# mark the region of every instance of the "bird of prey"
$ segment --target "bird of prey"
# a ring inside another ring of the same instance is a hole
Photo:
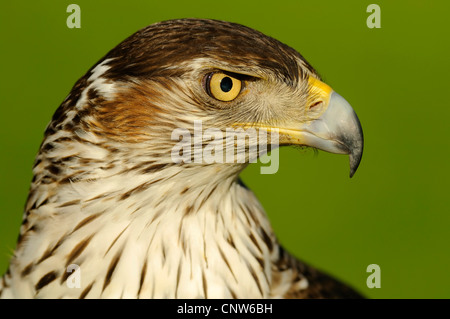
[[[324,83],[310,64],[294,49],[253,29],[235,23],[203,19],[180,19],[156,23],[140,30],[116,46],[78,80],[49,123],[33,168],[33,176],[17,244],[8,269],[0,281],[0,297],[5,298],[356,298],[360,295],[350,287],[295,258],[279,244],[264,210],[254,194],[239,180],[239,174],[248,165],[249,157],[243,163],[184,161],[174,161],[171,155],[174,147],[180,141],[172,139],[172,132],[179,128],[192,131],[194,121],[201,121],[203,130],[252,127],[272,135],[278,132],[280,145],[301,145],[341,154],[349,154],[351,175],[356,171],[362,156],[363,136],[358,118],[346,100]],[[76,273],[78,285],[68,285]]]

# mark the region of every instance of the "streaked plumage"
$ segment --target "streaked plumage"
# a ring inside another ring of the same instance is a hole
[[[58,109],[48,127],[33,169],[34,174],[16,249],[8,271],[0,282],[0,297],[5,298],[321,298],[359,297],[353,290],[292,257],[279,245],[263,209],[252,192],[240,182],[238,176],[247,164],[174,163],[170,156],[174,143],[170,133],[176,128],[192,129],[193,120],[202,120],[204,127],[226,128],[241,123],[291,128],[294,123],[308,123],[321,116],[326,103],[309,105],[312,94],[309,79],[320,79],[313,68],[293,49],[252,29],[232,23],[209,20],[186,19],[157,23],[139,31],[114,48],[80,79]],[[230,102],[220,102],[205,93],[203,80],[206,73],[219,70],[242,76],[246,83],[245,94]],[[345,136],[341,152],[349,153],[359,164],[362,150],[362,132],[353,130],[357,137]],[[80,265],[82,288],[67,288],[66,281],[69,275],[66,270],[70,264]],[[295,144],[287,135],[280,140],[284,144]]]

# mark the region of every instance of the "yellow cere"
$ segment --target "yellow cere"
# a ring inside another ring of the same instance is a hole
[[[325,106],[327,106],[329,101],[330,96],[333,91],[333,89],[329,86],[323,82],[313,77],[309,77],[308,81],[309,85],[309,92],[308,103],[306,103],[310,106],[315,104],[314,103],[320,102],[320,101],[324,102]]]

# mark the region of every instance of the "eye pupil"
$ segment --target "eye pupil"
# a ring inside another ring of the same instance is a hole
[[[220,85],[220,87],[223,92],[228,92],[232,89],[233,85],[233,82],[231,78],[229,77],[225,77],[221,80]]]

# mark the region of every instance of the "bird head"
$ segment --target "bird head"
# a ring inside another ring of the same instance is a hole
[[[48,127],[33,169],[34,174],[11,271],[27,297],[110,296],[195,297],[241,297],[314,296],[317,289],[327,297],[325,277],[297,263],[279,247],[263,209],[253,193],[238,182],[238,174],[253,158],[245,156],[243,161],[197,161],[196,152],[203,152],[214,142],[214,155],[228,155],[228,145],[235,145],[234,135],[222,134],[230,130],[244,134],[252,129],[259,133],[246,140],[244,148],[231,148],[233,155],[251,148],[264,146],[301,145],[350,156],[351,175],[356,171],[362,155],[363,137],[359,120],[349,104],[320,79],[319,75],[297,51],[266,35],[241,25],[215,20],[183,19],[153,24],[135,33],[111,50],[77,82],[55,113]],[[65,268],[78,264],[83,270],[83,282],[91,284],[82,290],[67,288],[64,282],[69,275]],[[188,153],[182,161],[172,158],[177,147]],[[197,123],[201,123],[201,138],[195,137]],[[179,140],[179,132],[182,136],[194,134],[193,138]],[[260,132],[267,133],[266,139],[260,139]],[[305,291],[310,276],[311,290]]]
[[[298,52],[286,45],[253,29],[237,24],[215,20],[183,19],[156,23],[138,31],[113,49],[86,73],[76,84],[69,95],[55,114],[47,130],[47,137],[40,152],[60,150],[59,160],[52,163],[50,169],[64,162],[63,158],[69,158],[73,175],[77,172],[74,157],[80,166],[95,163],[102,163],[94,170],[101,171],[119,164],[125,170],[146,173],[176,165],[183,168],[203,165],[198,163],[174,163],[170,153],[179,141],[173,139],[173,130],[182,129],[193,131],[194,121],[201,121],[203,130],[214,128],[223,131],[229,128],[254,128],[272,134],[277,131],[280,145],[297,145],[308,146],[330,152],[350,155],[350,177],[355,173],[361,159],[363,147],[363,135],[358,118],[349,104],[326,84],[322,82],[318,74]],[[68,138],[73,142],[84,141],[83,146],[60,147]],[[223,164],[217,167],[237,167],[233,172],[239,172],[245,164]],[[200,140],[200,144],[204,146],[205,141]]]

